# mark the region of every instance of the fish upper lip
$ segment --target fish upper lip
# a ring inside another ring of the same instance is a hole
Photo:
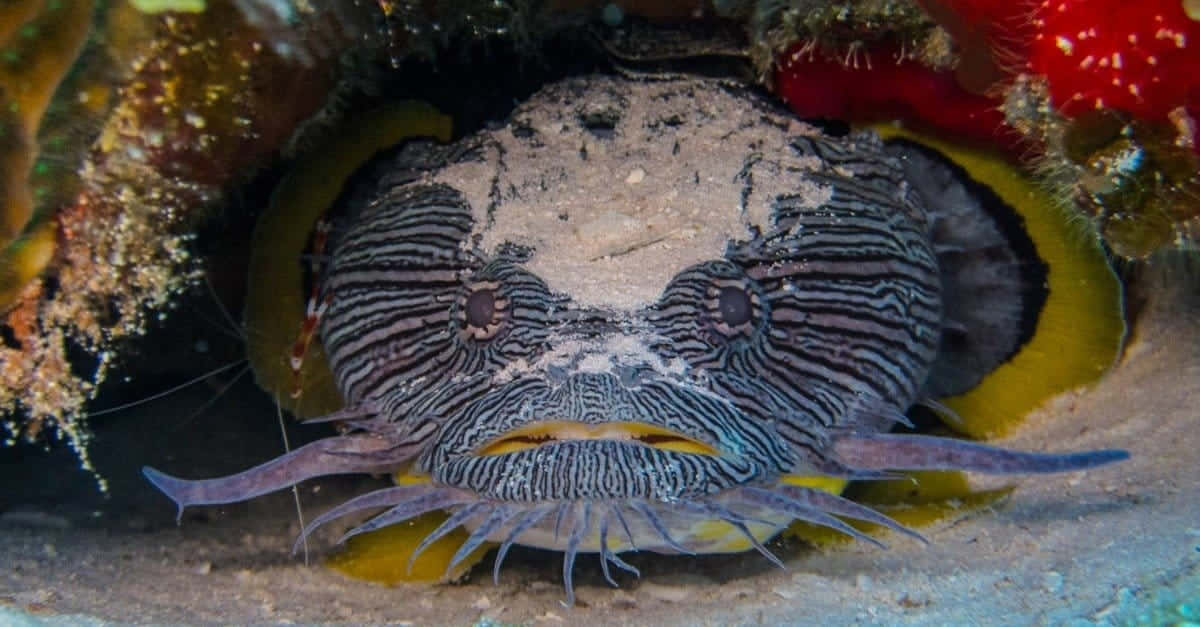
[[[720,456],[722,452],[713,444],[659,425],[633,421],[619,421],[588,423],[572,420],[551,419],[534,421],[495,437],[474,450],[476,456],[502,455],[563,441],[624,441],[665,450],[703,455]]]

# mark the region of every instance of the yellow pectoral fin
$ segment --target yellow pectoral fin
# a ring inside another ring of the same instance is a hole
[[[473,566],[479,562],[494,544],[484,543],[450,571],[446,570],[452,558],[468,537],[468,532],[459,527],[433,543],[414,560],[409,571],[409,561],[415,548],[449,517],[445,512],[437,511],[418,516],[414,519],[355,536],[347,541],[345,550],[329,558],[326,562],[327,566],[349,577],[386,585],[405,583],[432,583],[451,582],[460,578]],[[412,473],[405,469],[392,474],[394,483],[401,486],[426,483],[431,480],[429,475]]]
[[[977,439],[990,439],[1009,435],[1029,412],[1057,394],[1097,381],[1115,362],[1120,353],[1126,332],[1122,287],[1096,237],[1057,206],[1049,193],[998,154],[961,147],[890,125],[872,127],[885,138],[903,137],[937,150],[964,169],[977,182],[987,186],[1022,218],[1025,230],[1042,261],[1048,266],[1048,294],[1032,338],[1014,355],[966,393],[940,400],[958,414],[962,422],[948,422],[946,426]]]
[[[392,478],[394,483],[399,486],[414,485],[431,482],[431,477],[426,474],[410,473],[407,467],[404,470],[393,473]]]
[[[447,567],[455,554],[468,538],[468,533],[461,528],[456,529],[433,543],[414,560],[409,571],[409,560],[416,547],[449,517],[441,511],[425,514],[411,520],[352,537],[348,540],[344,551],[329,558],[326,562],[327,566],[349,577],[386,585],[405,583],[435,583],[456,581],[481,560],[494,544],[486,543],[475,550],[465,559],[448,572]]]
[[[847,490],[846,496],[886,515],[902,525],[909,527],[922,527],[984,508],[1007,496],[1013,489],[1009,487],[992,490],[973,490],[962,472],[921,471],[905,473],[905,477],[898,480],[857,482]],[[796,521],[784,533],[785,537],[799,539],[821,547],[831,546],[850,541],[851,537],[829,528]],[[884,530],[880,526],[850,519],[849,524],[869,535]]]
[[[784,475],[780,481],[785,484],[794,486],[811,488],[835,494],[841,494],[846,488],[849,482],[848,480],[841,478],[825,476],[791,475]]]

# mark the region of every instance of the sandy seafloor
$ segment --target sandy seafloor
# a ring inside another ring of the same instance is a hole
[[[1152,290],[1123,359],[1099,386],[1054,400],[1034,415],[1009,445],[1044,450],[1126,447],[1131,461],[1085,473],[1018,479],[1020,489],[996,507],[924,530],[930,546],[892,535],[888,551],[861,544],[822,552],[795,545],[773,547],[787,559],[782,571],[755,554],[695,558],[631,555],[643,578],[621,577],[619,590],[605,585],[593,556],[582,556],[576,567],[578,607],[564,608],[558,554],[519,550],[506,564],[499,587],[492,584],[488,558],[461,585],[381,587],[356,581],[289,555],[298,526],[290,492],[232,506],[191,509],[176,527],[173,506],[139,477],[143,463],[195,477],[222,475],[276,455],[282,447],[272,405],[248,383],[193,416],[213,393],[202,385],[101,423],[94,446],[97,467],[111,482],[112,498],[101,500],[65,450],[4,457],[0,487],[0,624],[483,624],[591,624],[1052,625],[1200,623],[1200,429],[1200,291],[1193,280],[1190,287]],[[347,477],[306,484],[300,492],[309,518],[347,496],[367,490],[372,478]],[[328,551],[342,526],[314,538],[314,552]]]

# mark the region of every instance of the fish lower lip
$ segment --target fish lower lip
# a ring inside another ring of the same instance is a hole
[[[710,445],[683,434],[658,426],[636,422],[613,422],[590,424],[572,421],[539,421],[506,433],[480,447],[475,454],[479,456],[503,455],[530,449],[555,442],[596,440],[625,441],[663,450],[702,455],[720,456],[719,451]]]

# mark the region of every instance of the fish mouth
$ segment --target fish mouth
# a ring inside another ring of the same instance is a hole
[[[615,441],[641,445],[660,450],[697,455],[720,456],[720,452],[713,446],[676,431],[647,423],[624,421],[598,423],[594,424],[565,420],[547,420],[528,424],[493,439],[476,449],[475,455],[481,457],[505,455],[566,441]]]

